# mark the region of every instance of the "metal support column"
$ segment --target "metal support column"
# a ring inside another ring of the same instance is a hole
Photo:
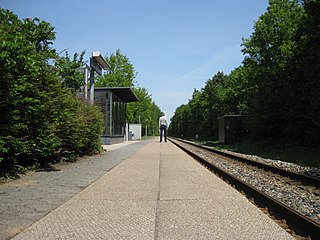
[[[105,125],[106,129],[105,134],[108,135],[108,130],[109,118],[108,120],[109,116],[109,111],[108,106],[110,94],[107,92],[106,95],[106,100],[105,105],[106,103],[105,111],[106,111],[105,115],[105,119],[106,123]]]
[[[109,101],[110,105],[110,123],[109,121],[110,127],[110,135],[113,135],[113,126],[112,128],[113,122],[113,94],[110,90],[110,97]]]
[[[94,102],[94,70],[95,69],[91,68],[90,75],[90,91],[89,89],[90,95],[90,103],[93,104]]]
[[[86,64],[85,69],[85,74],[84,89],[84,99],[87,100],[88,100],[88,67]]]

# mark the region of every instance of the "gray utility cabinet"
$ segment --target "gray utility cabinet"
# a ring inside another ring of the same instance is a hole
[[[242,120],[242,116],[238,115],[228,115],[218,118],[219,124],[219,142],[225,144],[231,144],[236,143],[241,141],[242,137],[242,128],[241,124]]]

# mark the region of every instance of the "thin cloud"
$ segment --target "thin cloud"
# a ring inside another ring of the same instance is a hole
[[[213,57],[210,61],[206,62],[189,72],[172,80],[173,82],[190,81],[203,76],[206,75],[207,78],[209,78],[219,71],[226,71],[223,69],[219,69],[219,67],[224,68],[220,66],[225,64],[225,62],[230,60],[234,55],[236,51],[237,54],[239,50],[239,46],[235,45],[229,47],[224,49],[219,53]],[[212,71],[216,70],[216,72]],[[239,64],[240,66],[240,61]]]

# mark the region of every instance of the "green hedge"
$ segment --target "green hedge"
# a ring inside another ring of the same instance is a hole
[[[48,116],[48,111],[44,111],[42,115],[36,112],[30,112],[31,118],[36,122],[11,122],[12,126],[7,130],[7,134],[0,136],[0,175],[11,174],[27,167],[33,167],[46,166],[51,163],[59,161],[71,161],[80,156],[93,154],[101,151],[101,136],[103,127],[103,117],[101,111],[96,107],[74,96],[66,91],[64,94],[57,96],[55,106],[50,106]],[[12,109],[13,112],[17,110]]]
[[[92,154],[101,150],[101,140],[103,118],[101,113],[97,107],[91,105],[75,96],[71,90],[63,86],[58,69],[51,64],[52,60],[60,58],[50,46],[55,38],[53,28],[49,23],[35,19],[28,19],[20,20],[11,11],[0,9],[0,107],[2,115],[0,119],[0,176],[7,176],[27,167],[37,167],[63,160],[73,160],[77,157],[86,154]]]
[[[101,138],[103,127],[103,115],[97,106],[91,105],[88,103],[69,94],[64,94],[60,100],[60,104],[58,107],[58,118],[56,135],[60,139],[59,151],[59,155],[61,158],[72,159],[82,155],[92,154],[101,151]]]

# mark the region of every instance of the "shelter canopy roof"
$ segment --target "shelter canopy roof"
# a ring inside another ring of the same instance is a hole
[[[106,93],[111,91],[113,93],[119,97],[122,101],[126,103],[131,102],[135,102],[140,100],[138,98],[130,87],[95,87],[94,91],[96,92],[94,93]]]

